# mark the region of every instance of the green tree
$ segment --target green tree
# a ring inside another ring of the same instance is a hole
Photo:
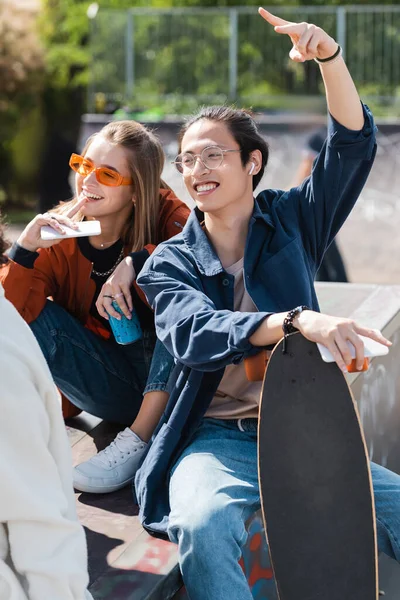
[[[42,40],[45,48],[46,72],[46,83],[43,101],[49,131],[55,128],[75,137],[81,113],[84,109],[86,87],[88,79],[89,49],[87,45],[89,28],[87,14],[88,2],[80,0],[42,0],[42,9],[40,19],[40,27]]]
[[[42,47],[36,32],[35,23],[36,15],[35,10],[20,7],[11,0],[3,0],[0,4],[0,79],[1,83],[0,92],[0,197],[9,201],[16,200],[12,193],[12,183],[14,179],[14,148],[12,142],[24,117],[32,111],[38,102],[43,82],[43,76],[44,60]]]

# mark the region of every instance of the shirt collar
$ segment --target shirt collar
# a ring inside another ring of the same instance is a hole
[[[204,214],[196,207],[191,213],[183,230],[183,238],[192,255],[201,274],[207,276],[213,276],[224,271],[223,267],[201,224],[204,219]],[[269,228],[276,229],[271,218],[266,202],[261,202],[262,208],[260,205],[261,194],[255,199],[253,211],[249,226],[249,235],[255,221],[263,221]]]

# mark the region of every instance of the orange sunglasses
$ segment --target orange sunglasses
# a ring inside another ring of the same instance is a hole
[[[104,185],[115,187],[123,185],[130,185],[133,183],[131,179],[124,177],[114,170],[106,167],[95,167],[92,161],[80,155],[73,153],[70,158],[69,165],[74,171],[85,177],[94,171],[98,182]]]

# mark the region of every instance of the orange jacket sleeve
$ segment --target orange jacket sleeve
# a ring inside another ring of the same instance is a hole
[[[161,198],[160,215],[157,235],[159,243],[166,240],[181,232],[187,220],[190,213],[189,207],[183,202],[178,199],[171,190],[161,189],[160,192]],[[141,250],[130,254],[135,270],[137,276],[146,260],[156,247],[156,244],[148,244]]]
[[[54,295],[56,288],[56,283],[48,252],[44,251],[40,251],[33,268],[27,268],[11,260],[0,268],[0,281],[4,288],[6,298],[13,304],[20,314],[28,323],[36,319],[42,310],[46,302],[47,297]]]
[[[182,230],[187,220],[190,213],[190,209],[182,202],[180,206],[179,204],[168,216],[165,222],[161,226],[160,236],[162,242],[180,233]],[[153,252],[157,245],[149,244],[144,247],[148,251],[149,255]]]

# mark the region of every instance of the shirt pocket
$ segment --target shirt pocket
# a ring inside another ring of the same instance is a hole
[[[304,303],[304,298],[309,297],[310,283],[310,274],[306,262],[304,249],[298,238],[295,238],[272,256],[262,263],[260,272],[267,295],[272,301],[277,310],[285,311],[293,308],[298,303]]]
[[[297,238],[295,238],[290,241],[282,248],[262,262],[262,269],[265,275],[269,275],[274,273],[277,268],[282,264],[292,260],[298,254],[302,255],[302,249]]]

